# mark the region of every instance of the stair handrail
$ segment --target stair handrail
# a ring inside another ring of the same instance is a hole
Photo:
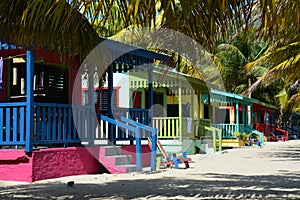
[[[151,132],[151,144],[152,142],[151,151],[151,171],[155,171],[156,169],[156,158],[157,140],[157,129],[146,125],[135,121],[124,117],[121,117],[121,121],[123,121],[140,130],[140,129],[145,130]],[[137,149],[142,147],[137,145],[136,148]],[[140,153],[141,153],[141,148],[140,151],[139,149]],[[140,131],[139,132],[140,134]]]
[[[209,126],[211,127],[205,126],[204,127],[205,129],[209,131],[212,131],[213,135],[213,140],[214,152],[215,154],[217,150],[215,149],[217,149],[216,144],[216,136],[218,132],[219,134],[219,151],[222,151],[222,129],[220,129],[215,127]]]
[[[116,125],[120,127],[131,131],[134,132],[135,136],[136,144],[136,169],[137,173],[141,172],[142,170],[142,160],[141,143],[140,130],[138,127],[134,127],[126,124],[126,123],[116,120],[113,119],[106,116],[100,115],[98,115],[99,119],[100,119],[114,125]]]
[[[251,132],[255,133],[255,134],[259,135],[260,139],[260,145],[263,146],[265,145],[264,136],[265,135],[261,132],[255,129],[254,128]]]
[[[278,128],[276,128],[276,130],[283,133],[285,137],[285,139],[287,142],[289,138],[288,137],[288,132],[289,131]]]

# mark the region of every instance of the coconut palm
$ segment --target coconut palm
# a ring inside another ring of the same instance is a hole
[[[239,28],[243,21],[249,21],[254,6],[259,4],[263,10],[276,9],[271,6],[272,1],[260,0],[261,4],[255,0],[220,0],[216,1],[208,0],[187,1],[173,0],[159,0],[155,1],[141,0],[100,0],[96,1],[82,0],[49,0],[45,1],[35,0],[10,0],[10,1],[0,1],[0,19],[2,34],[10,35],[15,42],[19,45],[28,46],[40,44],[43,46],[49,46],[60,50],[71,49],[75,52],[79,50],[87,52],[99,39],[96,34],[95,29],[107,36],[107,34],[104,26],[108,25],[108,29],[114,26],[118,27],[111,31],[112,32],[128,27],[129,25],[156,26],[157,15],[161,15],[161,26],[177,30],[191,37],[205,46],[212,46],[214,39],[221,32],[224,37],[228,27],[235,29]],[[272,28],[275,22],[272,17],[272,21],[262,26]],[[267,16],[268,12],[261,12]]]
[[[229,38],[244,32],[251,27],[251,23],[260,27],[260,35],[266,36],[269,42],[277,41],[277,47],[291,49],[299,39],[299,34],[294,34],[300,31],[299,0],[199,0],[194,1],[172,0],[100,0],[96,1],[86,0],[49,0],[45,1],[35,0],[11,0],[0,2],[0,21],[1,33],[6,41],[14,41],[15,45],[42,47],[46,46],[61,51],[66,51],[70,53],[79,53],[83,58],[96,45],[102,41],[98,34],[107,36],[130,26],[166,27],[186,34],[204,46],[214,50],[214,41]],[[286,63],[295,63],[291,66],[297,65],[297,56],[291,56]],[[283,68],[284,65],[267,66],[271,73],[275,72],[276,66]],[[286,75],[292,71],[285,71]],[[276,54],[284,51],[275,51]],[[287,81],[291,84],[296,81]]]
[[[263,56],[251,63],[249,63],[246,67],[248,71],[254,70],[258,66],[267,66],[268,69],[266,71],[249,89],[249,91],[253,91],[261,85],[264,86],[269,86],[273,84],[281,84],[287,96],[286,100],[291,99],[287,105],[286,101],[280,101],[281,109],[285,111],[294,111],[299,110],[299,104],[297,103],[300,99],[299,96],[300,92],[299,88],[295,87],[299,81],[300,77],[300,73],[297,72],[300,70],[300,42],[295,42],[272,51]],[[277,97],[282,96],[283,92],[281,92]]]

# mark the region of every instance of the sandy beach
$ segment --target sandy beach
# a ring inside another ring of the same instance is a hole
[[[211,155],[200,154],[189,156],[194,160],[190,164],[190,169],[170,169],[160,170],[156,172],[145,172],[141,174],[132,173],[130,174],[103,174],[65,177],[56,179],[46,180],[31,183],[27,183],[0,181],[0,199],[55,199],[59,200],[72,199],[89,199],[93,200],[98,199],[300,199],[300,139],[295,141],[267,143],[265,147],[248,147],[226,150],[219,154],[209,154]],[[69,187],[67,183],[74,180],[74,187]]]

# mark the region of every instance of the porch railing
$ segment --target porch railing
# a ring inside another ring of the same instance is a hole
[[[265,136],[270,136],[271,134],[275,134],[276,130],[276,125],[269,125],[262,123],[256,123],[253,125],[254,129],[258,130],[260,132],[264,133]]]
[[[1,103],[0,106],[0,145],[25,145],[26,141],[25,120],[26,107],[26,103],[21,102],[23,103]]]
[[[211,124],[211,126],[222,130],[222,138],[233,138],[237,137],[233,134],[235,132],[239,132],[238,126],[240,125],[234,124]]]
[[[179,122],[180,118],[178,117],[154,117],[153,120],[153,127],[157,129],[158,131],[158,138],[161,139],[179,139],[180,137],[181,132],[179,128]]]
[[[150,112],[148,109],[136,108],[127,108],[117,107],[119,108],[114,108],[112,109],[112,113],[115,119],[121,119],[121,117],[124,117],[138,122],[146,125],[150,124]]]
[[[34,103],[35,116],[34,127],[34,139],[33,144],[36,145],[63,144],[64,146],[68,143],[92,142],[94,139],[94,133],[95,122],[93,119],[93,110],[92,106],[71,105],[61,104],[38,103]]]
[[[14,103],[0,103],[0,146],[27,146],[30,142],[25,140],[28,138],[33,137],[33,146],[56,145],[61,145],[66,146],[68,143],[93,142],[95,121],[90,119],[94,116],[92,115],[93,109],[91,106],[84,106],[78,105],[78,106],[63,104],[39,103],[34,103],[34,119],[32,123],[34,128],[30,137],[26,137],[26,102],[18,102]]]

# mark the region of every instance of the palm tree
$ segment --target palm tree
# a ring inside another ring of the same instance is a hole
[[[192,1],[170,0],[150,0],[100,0],[96,1],[84,0],[49,0],[45,1],[35,0],[10,0],[10,1],[0,1],[0,19],[1,35],[4,35],[6,41],[14,41],[16,45],[21,45],[25,47],[30,47],[33,45],[43,47],[47,46],[62,52],[66,51],[69,53],[79,53],[84,58],[94,46],[101,42],[101,38],[98,34],[107,36],[130,26],[166,27],[183,33],[189,36],[204,46],[214,50],[215,48],[215,40],[222,40],[244,32],[250,28],[251,23],[260,27],[260,35],[265,37],[272,44],[276,39],[278,48],[282,48],[285,46],[289,49],[299,41],[299,34],[295,34],[294,29],[300,31],[300,19],[299,15],[300,11],[299,0],[288,0],[284,1],[276,0],[200,0]],[[294,56],[292,60],[288,60],[296,65],[297,56]],[[269,66],[270,73],[276,72],[274,67]],[[292,73],[289,71],[284,71],[288,74]],[[276,51],[275,53],[284,52],[282,51]],[[289,81],[291,84],[296,81]],[[160,23],[156,23],[159,18]]]
[[[132,25],[138,25],[150,27],[156,26],[157,15],[161,15],[161,26],[179,31],[191,37],[205,46],[213,46],[213,42],[215,38],[221,32],[224,37],[228,26],[234,29],[238,29],[243,23],[240,22],[250,20],[251,12],[255,5],[260,4],[255,0],[220,0],[216,1],[208,0],[187,1],[173,0],[159,0],[155,1],[141,0],[101,0],[97,1],[79,0],[49,0],[45,1],[35,0],[11,0],[9,1],[0,1],[0,19],[2,34],[13,35],[13,40],[19,45],[26,46],[30,46],[35,42],[44,46],[50,46],[59,50],[70,49],[74,52],[78,50],[88,52],[93,44],[100,41],[94,29],[99,30],[98,34],[109,35],[103,26],[117,26],[115,30],[107,31],[112,33]],[[271,8],[276,9],[267,5],[272,5],[270,1],[259,0],[263,3],[261,7],[264,10]],[[264,27],[273,27],[273,23],[267,23]],[[268,13],[261,12],[267,15]]]
[[[298,86],[300,77],[299,71],[300,67],[300,35],[298,34],[300,29],[300,20],[299,16],[300,10],[299,1],[286,0],[288,1],[273,1],[277,9],[275,13],[268,13],[264,19],[266,22],[260,21],[266,24],[276,21],[276,26],[270,29],[264,31],[271,33],[272,37],[268,39],[272,44],[262,57],[260,57],[246,66],[246,70],[250,73],[257,70],[259,68],[264,69],[264,71],[254,84],[247,90],[251,92],[255,90],[260,91],[262,87],[277,87],[277,93],[275,96],[280,107],[280,118],[281,118],[291,112],[299,112],[300,108],[299,102],[300,98],[300,90]],[[271,17],[277,15],[273,18]]]

